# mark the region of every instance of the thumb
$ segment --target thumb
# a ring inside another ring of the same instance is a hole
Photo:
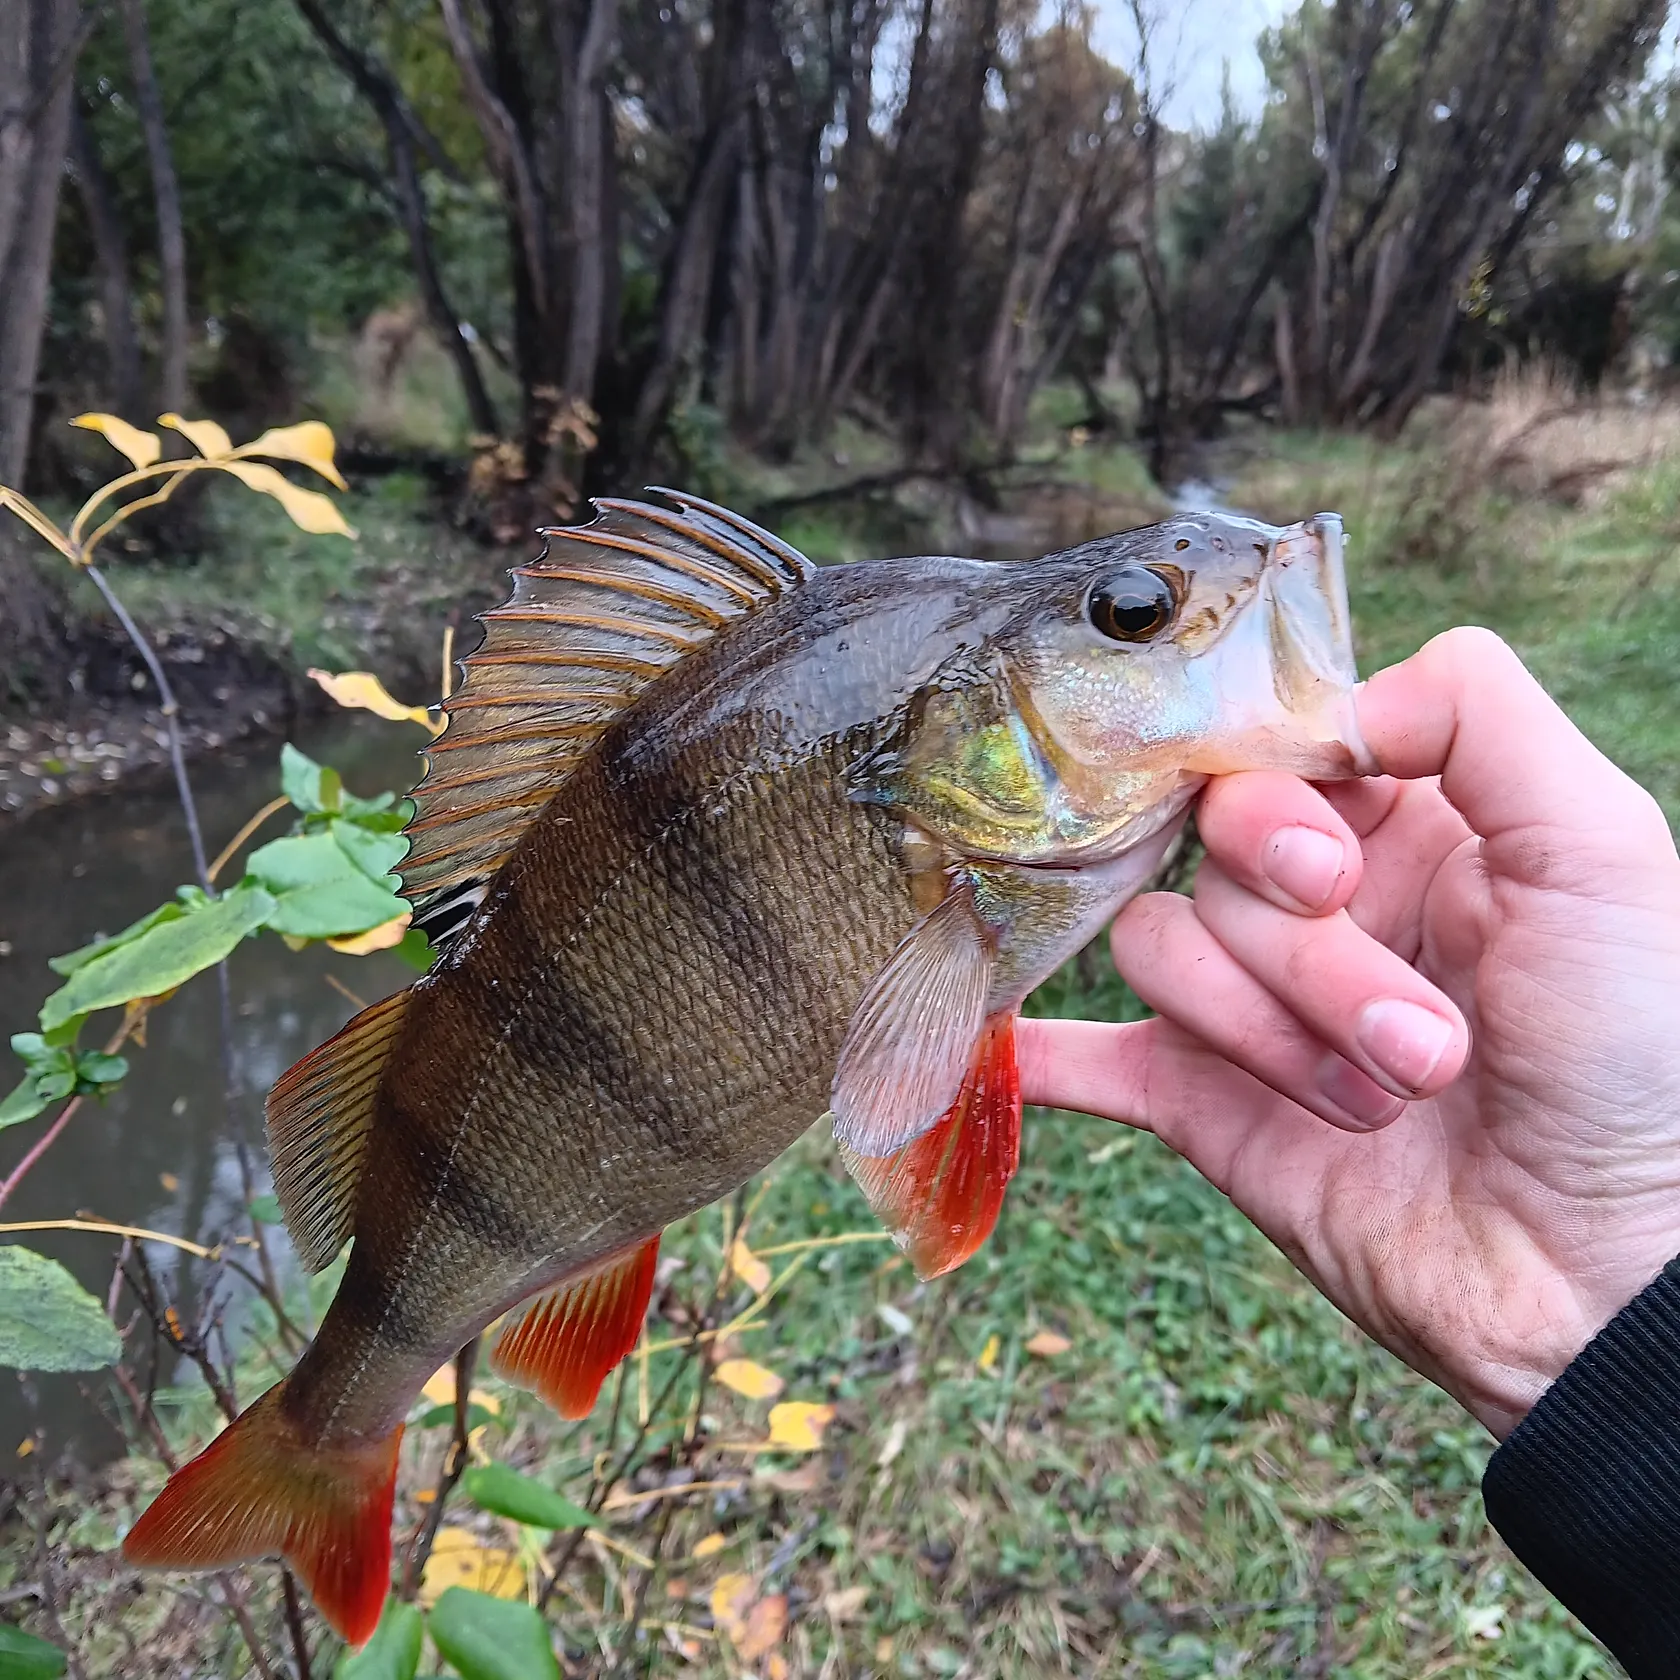
[[[1493,873],[1527,885],[1571,892],[1601,891],[1606,871],[1650,876],[1654,861],[1674,859],[1674,842],[1657,802],[1588,741],[1501,639],[1486,629],[1459,628],[1436,637],[1414,656],[1373,676],[1357,693],[1357,712],[1363,735],[1383,772],[1402,779],[1440,778],[1441,790],[1483,842],[1483,858]]]

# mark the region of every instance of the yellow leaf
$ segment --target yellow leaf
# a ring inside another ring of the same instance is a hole
[[[1050,1330],[1040,1330],[1024,1344],[1027,1352],[1043,1357],[1053,1357],[1068,1352],[1072,1345],[1068,1338]]]
[[[469,1404],[480,1407],[492,1416],[499,1416],[502,1408],[500,1400],[495,1396],[481,1389],[474,1388],[469,1391]]]
[[[769,1445],[792,1451],[815,1451],[821,1446],[823,1432],[834,1416],[834,1409],[831,1405],[806,1402],[783,1402],[773,1407],[769,1415]]]
[[[335,441],[331,429],[320,421],[307,421],[295,425],[269,429],[253,442],[242,447],[240,454],[287,460],[308,466],[341,490],[349,489],[335,465]]]
[[[398,916],[359,935],[327,939],[330,949],[346,954],[361,956],[392,947],[400,943],[406,932],[412,917],[412,911],[404,911]]]
[[[726,1542],[722,1534],[715,1532],[706,1536],[695,1546],[692,1554],[695,1559],[702,1559],[711,1556],[724,1549]]]
[[[294,524],[310,534],[332,534],[353,538],[355,533],[345,522],[336,505],[325,494],[296,487],[273,467],[245,461],[226,461],[218,464],[254,490],[275,497]]]
[[[155,434],[143,431],[113,415],[100,413],[86,413],[71,419],[71,425],[101,433],[111,444],[128,458],[136,469],[144,469],[154,464],[161,456],[161,442]]]
[[[464,1528],[448,1526],[439,1528],[423,1576],[419,1595],[421,1604],[429,1609],[443,1591],[454,1585],[505,1599],[522,1599],[525,1595],[525,1577],[515,1552],[485,1545],[478,1536]]]
[[[822,1601],[824,1611],[833,1620],[838,1622],[853,1619],[860,1613],[868,1598],[870,1588],[866,1585],[858,1585],[844,1589],[831,1592],[825,1595]]]
[[[757,1295],[763,1295],[771,1281],[770,1268],[750,1250],[741,1236],[737,1235],[731,1247],[729,1261],[731,1271]]]
[[[714,1623],[738,1644],[746,1635],[746,1614],[754,1595],[754,1584],[751,1576],[739,1573],[729,1573],[720,1577],[711,1590],[710,1605]]]
[[[747,1359],[729,1359],[720,1363],[714,1373],[718,1381],[735,1392],[753,1400],[772,1399],[782,1392],[785,1385],[782,1379],[766,1367]]]
[[[1000,1340],[996,1334],[992,1334],[987,1340],[977,1361],[978,1369],[983,1372],[989,1372],[995,1365],[1000,1348]]]
[[[766,1680],[789,1680],[790,1671],[786,1660],[778,1651],[768,1657],[766,1668]]]
[[[423,1386],[422,1394],[434,1406],[454,1403],[456,1388],[455,1366],[452,1361],[439,1368]]]
[[[787,1624],[787,1600],[780,1594],[760,1598],[751,1608],[743,1634],[736,1640],[739,1656],[746,1662],[755,1662],[766,1655],[780,1643]]]
[[[220,460],[231,454],[233,445],[228,435],[220,425],[210,420],[188,421],[173,412],[160,416],[159,423],[184,434],[205,459]]]
[[[365,709],[387,720],[414,722],[436,734],[445,726],[441,716],[435,720],[427,708],[405,705],[392,697],[374,673],[355,671],[334,674],[317,668],[310,668],[308,674],[339,706],[349,709]]]
[[[171,1193],[178,1191],[179,1187],[179,1180],[176,1174],[168,1172],[159,1173],[159,1182],[164,1190]]]

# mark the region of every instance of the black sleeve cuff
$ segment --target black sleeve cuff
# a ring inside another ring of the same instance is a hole
[[[1493,1456],[1482,1486],[1489,1520],[1521,1560],[1616,1656],[1635,1680],[1680,1680],[1680,1264],[1678,1258],[1583,1350]]]

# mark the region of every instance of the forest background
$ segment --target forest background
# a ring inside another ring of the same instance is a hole
[[[384,838],[388,814],[291,758],[281,784],[275,732],[318,733],[327,701],[307,670],[370,669],[410,705],[436,700],[444,633],[462,653],[539,525],[582,516],[584,498],[665,482],[732,504],[827,563],[892,552],[1035,553],[1211,501],[1283,521],[1328,506],[1347,517],[1362,667],[1373,669],[1454,621],[1507,633],[1593,736],[1680,815],[1679,586],[1680,128],[1665,7],[1654,0],[1306,0],[1248,44],[1261,91],[1184,120],[1177,8],[984,0],[0,0],[0,478],[57,523],[113,474],[109,440],[66,423],[93,410],[157,435],[164,465],[273,428],[324,421],[349,538],[208,472],[111,533],[96,581],[12,521],[0,526],[0,824],[16,902],[0,916],[0,978],[34,1003],[58,982],[24,958],[111,933],[156,902],[120,890],[140,830],[169,833],[146,775],[180,743],[201,783],[237,742],[303,840],[359,827]],[[1474,1486],[1490,1444],[1452,1406],[1345,1327],[1227,1205],[1149,1142],[1063,1117],[1038,1121],[996,1240],[965,1272],[922,1290],[863,1236],[868,1219],[820,1142],[672,1245],[645,1357],[590,1423],[570,1433],[490,1378],[442,1383],[411,1435],[399,1504],[400,1594],[386,1672],[534,1673],[1323,1675],[1608,1674],[1608,1662],[1487,1532]],[[164,1126],[166,1086],[92,1101],[119,1078],[97,1059],[50,1069],[123,1168],[32,1212],[158,1226],[209,1254],[87,1231],[44,1237],[126,1335],[116,1378],[22,1379],[19,1468],[4,1482],[0,1599],[38,1673],[328,1673],[340,1654],[272,1567],[209,1583],[139,1581],[110,1551],[171,1456],[211,1429],[218,1399],[249,1399],[313,1313],[247,1149],[233,1199],[158,1203],[186,1173],[143,1141]],[[250,939],[224,972],[217,1138],[246,1139],[300,987],[373,994],[402,976],[318,948],[306,982],[257,980]],[[34,931],[62,802],[80,800],[98,892],[72,941]],[[1113,1015],[1136,1011],[1093,950],[1034,1006]],[[51,1109],[2,1137],[5,1200],[63,1129]],[[535,1620],[461,1632],[448,1585]],[[107,1438],[54,1426],[60,1395],[108,1418]],[[254,1303],[240,1301],[225,1242],[262,1256]],[[296,487],[323,488],[313,444],[279,456]]]

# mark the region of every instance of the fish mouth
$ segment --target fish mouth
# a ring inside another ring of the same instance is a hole
[[[1189,766],[1208,775],[1261,767],[1286,770],[1320,781],[1374,775],[1378,768],[1359,728],[1354,700],[1358,677],[1345,572],[1343,523],[1339,515],[1325,511],[1285,528],[1273,528],[1257,585],[1257,598],[1209,654],[1221,661],[1224,727]],[[1263,689],[1260,671],[1270,674]]]

